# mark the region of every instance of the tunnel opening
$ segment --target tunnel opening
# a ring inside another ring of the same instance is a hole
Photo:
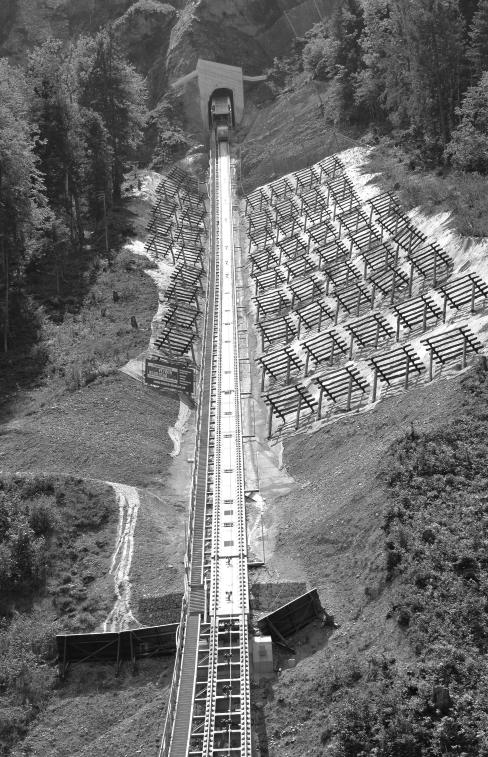
[[[212,104],[216,101],[218,109],[222,111],[226,99],[230,104],[230,114],[229,127],[233,128],[235,125],[235,118],[234,97],[232,89],[226,88],[217,88],[212,93],[208,102],[208,124],[210,129],[216,128],[216,117],[223,117],[225,113],[221,112],[216,114],[212,109]]]

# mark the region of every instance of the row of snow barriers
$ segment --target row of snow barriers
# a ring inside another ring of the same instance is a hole
[[[203,317],[201,306],[204,290],[207,227],[208,214],[205,205],[205,198],[196,179],[178,167],[174,167],[162,179],[156,190],[156,200],[149,225],[145,250],[158,261],[160,271],[167,273],[167,284],[162,295],[150,346],[150,357],[179,361],[190,360],[195,363],[195,344],[201,334],[200,317]],[[185,558],[185,591],[182,602],[180,620],[176,633],[176,652],[169,698],[167,703],[162,745],[159,754],[165,753],[167,739],[171,736],[178,691],[178,685],[182,663],[188,605],[188,568],[191,544],[191,537],[187,542]]]
[[[201,313],[199,299],[204,294],[202,281],[205,276],[204,261],[204,241],[206,234],[204,197],[200,193],[197,181],[187,173],[176,167],[163,177],[156,190],[156,197],[148,227],[148,233],[145,249],[154,258],[167,263],[167,285],[159,307],[156,330],[151,340],[150,355],[195,362],[194,343],[198,336],[198,321]],[[110,632],[57,635],[59,674],[62,679],[72,665],[87,662],[114,662],[118,673],[121,663],[129,660],[133,666],[138,658],[176,654],[171,696],[177,691],[175,683],[181,661],[186,604],[184,596],[179,623]]]
[[[339,157],[332,155],[313,166],[291,174],[255,190],[244,199],[244,205],[254,317],[260,345],[257,363],[261,372],[261,393],[269,409],[268,436],[272,436],[274,418],[282,420],[281,429],[297,428],[303,420],[318,419],[376,402],[384,388],[399,386],[407,389],[425,375],[431,380],[446,364],[458,361],[465,368],[469,354],[481,352],[483,344],[467,323],[457,322],[486,304],[488,285],[475,271],[453,276],[454,263],[444,249],[430,240],[414,225],[393,194],[383,193],[366,201],[360,199]]]
[[[153,357],[163,356],[177,359],[190,358],[195,362],[195,343],[199,336],[200,298],[204,296],[203,280],[205,276],[205,251],[204,242],[207,232],[204,199],[196,179],[178,167],[174,167],[161,181],[156,190],[156,199],[147,230],[146,251],[159,261],[167,263],[167,284],[162,297],[150,348]]]

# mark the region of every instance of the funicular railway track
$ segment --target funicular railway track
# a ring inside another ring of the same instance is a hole
[[[248,626],[248,609],[247,549],[241,416],[238,337],[233,224],[231,160],[229,141],[213,141],[211,148],[211,254],[199,400],[197,440],[190,519],[191,524],[187,558],[186,612],[182,626],[182,646],[177,662],[160,757],[212,756],[251,757],[250,674]]]

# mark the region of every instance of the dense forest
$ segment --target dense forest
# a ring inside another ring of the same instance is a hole
[[[298,71],[305,71],[312,79],[328,82],[329,86],[323,105],[323,116],[336,124],[350,123],[373,128],[378,136],[395,132],[395,137],[419,152],[423,160],[436,164],[449,164],[466,171],[488,172],[488,0],[343,0],[329,21],[314,26],[304,40],[298,41],[292,57],[276,62],[271,76],[278,82]]]
[[[66,307],[73,292],[81,292],[94,230],[97,250],[109,251],[108,215],[120,201],[123,176],[135,160],[137,148],[154,129],[154,120],[148,119],[144,81],[124,56],[116,37],[105,28],[94,37],[84,36],[68,44],[52,39],[32,51],[22,69],[0,59],[0,324],[2,352],[10,350],[25,314],[29,292],[43,291],[42,304]],[[346,124],[379,140],[391,136],[422,163],[482,174],[488,172],[488,0],[341,0],[330,20],[314,26],[303,39],[298,39],[290,56],[276,61],[269,74],[270,88],[279,94],[296,74],[327,83],[327,94],[321,106],[324,119],[338,126]],[[167,95],[156,109],[159,126],[156,151],[166,153],[189,144],[182,129],[182,121],[174,128],[175,105]]]
[[[15,67],[5,59],[0,59],[0,293],[1,297],[0,316],[3,351],[9,351],[12,333],[12,314],[25,306],[24,285],[27,272],[31,278],[52,279],[49,289],[59,296],[62,289],[61,284],[73,260],[80,262],[88,253],[87,239],[98,229],[102,236],[101,248],[108,252],[107,217],[112,207],[120,201],[124,174],[130,168],[137,148],[141,141],[146,120],[145,89],[143,79],[126,60],[108,31],[102,31],[94,37],[82,37],[67,46],[58,40],[49,40],[31,52],[24,68]]]

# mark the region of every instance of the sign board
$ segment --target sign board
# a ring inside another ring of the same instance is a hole
[[[193,393],[194,383],[194,373],[192,368],[188,366],[169,359],[146,359],[145,364],[145,379],[146,383],[157,388],[175,391],[184,392],[190,395]]]

